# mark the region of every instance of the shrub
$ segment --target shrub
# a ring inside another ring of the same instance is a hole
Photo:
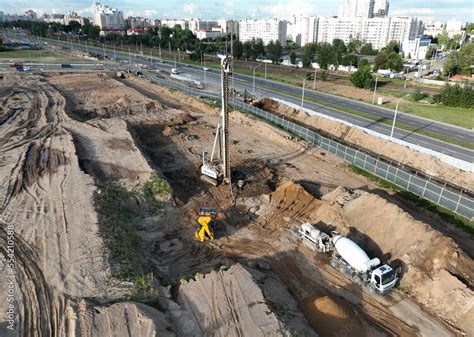
[[[363,67],[361,68],[360,68],[355,72],[350,75],[350,80],[353,85],[358,88],[371,88],[373,84],[373,80],[369,67]]]
[[[437,97],[436,95],[436,100],[438,100],[442,103],[447,106],[457,107],[474,108],[474,89],[472,83],[465,82],[463,86],[457,84],[453,86],[446,84],[441,91]]]
[[[157,201],[161,201],[163,202],[168,201],[171,197],[172,189],[169,183],[164,179],[158,176],[154,175],[144,184],[144,187],[143,187],[145,195],[151,197]]]
[[[427,97],[427,95],[426,94],[421,92],[420,89],[417,88],[413,94],[411,94],[411,98],[415,101],[417,102]]]

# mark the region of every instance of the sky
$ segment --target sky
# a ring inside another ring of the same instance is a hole
[[[123,11],[125,16],[143,16],[153,18],[205,18],[209,19],[228,18],[259,18],[278,17],[284,19],[292,15],[297,15],[301,14],[323,16],[337,15],[339,6],[343,4],[346,0],[220,0],[134,0],[102,0],[101,2]],[[444,21],[455,18],[465,21],[474,22],[474,0],[437,0],[429,1],[407,0],[390,0],[390,15],[428,16],[440,21]],[[44,0],[38,1],[0,0],[0,11],[7,13],[21,13],[28,9],[32,9],[39,13],[67,13],[67,11],[73,10],[84,16],[92,16],[91,6],[92,0]]]

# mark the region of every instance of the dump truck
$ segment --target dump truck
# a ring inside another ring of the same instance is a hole
[[[316,228],[311,223],[304,223],[298,228],[297,235],[299,240],[312,248],[319,253],[331,253],[330,265],[350,278],[353,282],[366,288],[370,294],[377,294],[382,295],[388,293],[398,284],[401,268],[395,269],[386,264],[381,265],[381,261],[377,258],[370,259],[366,252],[353,241],[348,238],[341,235],[337,231],[332,231],[330,235]]]

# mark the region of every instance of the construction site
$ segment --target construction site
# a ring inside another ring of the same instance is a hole
[[[0,322],[0,336],[64,336],[68,337],[157,336],[474,336],[474,243],[472,235],[435,213],[356,173],[343,160],[249,114],[229,107],[231,67],[226,57],[222,57],[221,101],[204,99],[160,86],[134,74],[110,72],[82,73],[6,74],[0,84],[0,185],[2,273],[14,272],[14,293],[7,282],[0,283],[0,292],[14,301],[1,301],[0,308],[6,314]],[[474,174],[449,167],[438,160],[338,124],[307,116],[266,98],[257,103],[261,108],[299,120],[358,146],[370,146],[372,151],[471,190],[474,185]]]

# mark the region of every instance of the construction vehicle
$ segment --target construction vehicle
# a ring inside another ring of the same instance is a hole
[[[217,126],[210,161],[207,157],[207,152],[203,152],[202,159],[202,164],[200,170],[202,179],[216,186],[222,183],[230,183],[230,169],[229,146],[229,118],[228,114],[229,88],[229,79],[232,73],[232,72],[228,55],[218,55],[221,59],[221,111],[220,120]]]
[[[200,208],[199,212],[199,216],[197,220],[199,226],[195,233],[195,239],[198,241],[203,242],[206,240],[214,240],[215,234],[214,236],[215,226],[215,219],[218,211],[214,208]]]
[[[386,264],[381,265],[381,261],[377,258],[370,259],[364,250],[353,241],[348,238],[341,235],[335,231],[331,232],[331,236],[317,229],[309,223],[305,223],[299,226],[297,234],[300,241],[306,244],[318,252],[332,252],[330,263],[333,267],[352,279],[353,282],[365,287],[372,294],[377,294],[382,295],[391,291],[398,282],[401,270],[400,268],[395,269]]]

